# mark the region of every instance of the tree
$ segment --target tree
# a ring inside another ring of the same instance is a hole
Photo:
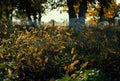
[[[33,4],[35,9],[37,12],[39,16],[38,19],[40,25],[41,21],[42,13],[45,13],[45,10],[48,5],[47,4],[45,6],[45,3],[47,3],[48,0],[33,0]],[[42,5],[43,3],[44,5]]]
[[[103,8],[102,6],[102,10],[101,7],[100,3],[99,3],[95,5],[94,4],[90,4],[88,9],[87,16],[87,17],[91,17],[91,21],[90,19],[91,22],[90,23],[96,24],[103,21],[108,21],[109,23],[113,23],[115,18],[116,17],[118,12],[120,8],[120,4],[115,4],[117,3],[113,0],[111,2],[110,1],[108,6],[106,5],[105,4]],[[97,19],[97,23],[96,21]]]
[[[81,30],[82,28],[83,30],[83,26],[85,23],[85,15],[87,11],[87,0],[83,0],[78,2],[77,0],[77,2],[74,0],[67,0],[67,3],[69,11],[68,10],[69,18],[69,25],[72,29],[74,26],[75,31],[77,32]],[[79,12],[77,17],[74,7],[75,4],[79,4],[78,3],[80,4],[79,8]]]
[[[35,14],[35,11],[32,7],[32,0],[18,0],[17,3],[17,5],[18,13],[26,13],[28,18],[28,21],[31,23],[32,22],[31,15],[33,11]],[[22,14],[20,14],[20,15],[21,15]]]
[[[100,21],[100,22],[105,20],[105,7],[107,10],[110,6],[113,0],[97,0],[99,1],[100,9],[99,13]]]
[[[24,13],[26,13],[28,18],[28,22],[29,20],[31,24],[32,21],[31,16],[32,14],[34,18],[34,23],[36,24],[37,15],[39,15],[39,19],[38,17],[39,22],[41,22],[41,14],[44,13],[45,9],[43,5],[41,4],[44,4],[48,1],[46,0],[18,0],[17,5],[18,11]]]
[[[80,29],[84,29],[85,20],[87,9],[88,0],[67,0],[68,11],[69,17],[69,27],[74,29],[76,31],[74,32],[78,32],[82,30]],[[78,12],[79,11],[77,16],[76,12],[74,8],[74,5],[78,5],[79,6],[78,10],[79,8]],[[65,0],[64,0],[60,0],[58,1],[65,2]],[[58,2],[56,2],[60,4],[57,5],[59,5],[61,4]]]
[[[68,10],[69,18],[69,26],[74,28],[76,32],[78,32],[82,29],[84,29],[85,19],[85,18],[87,11],[88,3],[92,4],[93,5],[99,4],[100,6],[99,13],[100,21],[104,21],[105,17],[105,8],[108,9],[111,4],[111,2],[114,0],[67,0],[67,2],[68,8],[69,12]],[[79,5],[79,9],[78,7],[79,11],[78,15],[77,17],[76,13],[74,9],[74,5],[77,4]],[[66,0],[57,0],[59,1],[56,3],[61,4],[58,2],[65,2]],[[56,1],[52,0],[50,0],[54,2]]]
[[[120,12],[120,4],[118,4],[114,1],[113,1],[110,6],[109,9],[107,9],[105,14],[106,18],[109,22],[110,23],[114,23],[115,19],[114,21],[115,17],[119,16],[118,15],[119,10]]]
[[[0,20],[3,21],[9,21],[7,22],[12,21],[12,13],[14,9],[15,5],[15,0],[10,0],[4,1],[6,0],[1,0],[0,3]],[[10,22],[9,25],[11,24]]]

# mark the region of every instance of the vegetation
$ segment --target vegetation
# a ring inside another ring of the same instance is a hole
[[[33,20],[31,18],[31,14],[34,18],[34,23],[36,23],[36,19],[41,22],[41,19],[42,13],[45,13],[45,8],[48,8],[47,4],[47,0],[7,0],[7,3],[5,0],[1,0],[0,3],[0,21],[5,22],[9,20],[12,20],[12,17],[15,16],[20,19],[22,20],[26,20],[26,17],[29,21]],[[38,19],[37,17],[38,14]],[[13,13],[14,12],[16,13]]]
[[[119,75],[120,77],[120,64],[119,66],[120,58],[119,60],[120,54],[120,28],[118,27],[100,28],[90,27],[92,28],[87,28],[78,34],[76,35],[73,30],[68,30],[68,28],[66,27],[59,27],[43,26],[39,26],[36,28],[24,26],[16,26],[16,25],[10,28],[5,24],[2,24],[0,28],[2,28],[0,32],[0,80],[5,81],[52,81],[56,80],[61,81],[118,81],[120,80]]]
[[[67,3],[63,2],[66,0],[57,0],[60,2],[57,2],[54,0],[9,0],[6,2],[5,0],[1,0],[0,3],[0,81],[119,81],[120,79],[120,63],[119,65],[120,59],[120,26],[113,26],[112,24],[120,9],[120,5],[118,5],[112,0],[79,0],[75,2],[71,0],[67,0]],[[72,24],[73,28],[69,28],[70,26],[67,27],[63,26],[58,26],[40,25],[36,26],[36,20],[38,14],[38,21],[41,21],[41,14],[45,12],[45,9],[49,8],[54,9],[60,6],[65,6],[63,5],[68,5],[69,13],[69,19],[74,18],[78,20],[76,16],[80,19],[76,27],[76,23],[70,21],[68,25]],[[13,15],[15,15],[22,20],[22,18],[27,19],[31,22],[31,14],[34,18],[35,25],[16,25],[12,24],[11,20]],[[92,16],[91,23],[97,25],[98,21],[102,21],[106,20],[110,22],[104,26],[104,22],[98,26],[91,25],[90,27],[84,26],[83,30],[81,29],[77,34],[74,30],[74,28],[80,27],[80,23],[82,28],[85,20],[85,16],[90,17]],[[13,14],[13,11],[16,11],[16,14]],[[81,10],[85,10],[82,13]]]

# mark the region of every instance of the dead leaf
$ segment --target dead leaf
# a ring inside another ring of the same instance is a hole
[[[73,54],[75,49],[76,48],[72,48],[71,50],[71,54]]]
[[[12,72],[11,69],[8,69],[8,76],[11,77],[12,76]]]
[[[82,67],[80,68],[85,68],[88,64],[88,61],[86,62],[80,66]]]

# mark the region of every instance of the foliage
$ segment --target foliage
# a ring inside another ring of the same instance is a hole
[[[10,0],[4,1],[6,0],[1,0],[0,3],[0,21],[7,21],[11,19],[12,21],[12,17],[13,15],[21,19],[26,18],[27,16],[29,20],[31,19],[29,19],[31,15],[33,15],[35,19],[34,19],[35,21],[37,16],[35,15],[39,15],[38,21],[39,20],[40,22],[41,16],[42,15],[40,14],[45,13],[45,9],[48,8],[47,0]],[[14,10],[15,13],[13,13]],[[45,4],[46,2],[46,6]],[[25,14],[25,17],[24,16]]]
[[[92,70],[91,68],[91,70],[77,71],[76,70],[75,74],[73,74],[70,76],[66,74],[65,76],[60,79],[57,80],[60,81],[100,81],[104,79],[104,74],[99,72],[99,70],[94,69]]]
[[[1,0],[0,3],[0,21],[6,21],[10,19],[11,17],[12,12],[15,6],[15,0],[11,0],[13,1],[9,0],[5,1],[6,0]]]
[[[116,14],[119,12],[120,6],[119,8],[120,4],[118,4],[113,0],[111,1],[113,2],[109,3],[109,7],[105,5],[107,7],[104,7],[103,11],[104,11],[103,15],[105,16],[105,20],[109,21],[110,23],[114,23],[115,21],[114,22],[115,17],[119,14]],[[90,17],[90,24],[92,24],[93,25],[98,23],[100,14],[101,4],[100,3],[98,4],[94,4],[96,5],[91,4],[87,5],[89,6],[88,9],[87,14],[86,14],[89,19]]]
[[[45,81],[54,80],[59,78],[66,79],[76,80],[77,79],[83,79],[83,81],[89,81],[89,80],[93,81],[93,79],[98,79],[108,81],[114,81],[119,80],[120,71],[119,70],[120,65],[119,67],[120,45],[120,41],[119,43],[120,38],[119,33],[120,35],[119,27],[103,28],[105,29],[97,28],[87,28],[78,34],[75,33],[71,30],[66,30],[69,28],[58,26],[59,27],[53,26],[55,27],[47,26],[38,26],[37,28],[29,27],[24,25],[22,26],[18,26],[16,25],[10,28],[7,27],[7,25],[2,25],[0,28],[3,28],[3,31],[0,31],[0,62],[0,80],[9,81],[25,81],[40,81],[38,80]],[[92,76],[88,75],[93,72],[96,74]]]

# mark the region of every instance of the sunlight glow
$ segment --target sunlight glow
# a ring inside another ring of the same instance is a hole
[[[55,10],[51,10],[53,11],[47,13],[47,14],[42,16],[41,20],[44,22],[49,22],[50,20],[54,20],[58,22],[62,22],[66,20],[68,20],[68,14],[69,13],[65,12],[60,13],[60,10],[56,9]]]
[[[119,2],[120,4],[120,0],[116,0],[117,5]]]

